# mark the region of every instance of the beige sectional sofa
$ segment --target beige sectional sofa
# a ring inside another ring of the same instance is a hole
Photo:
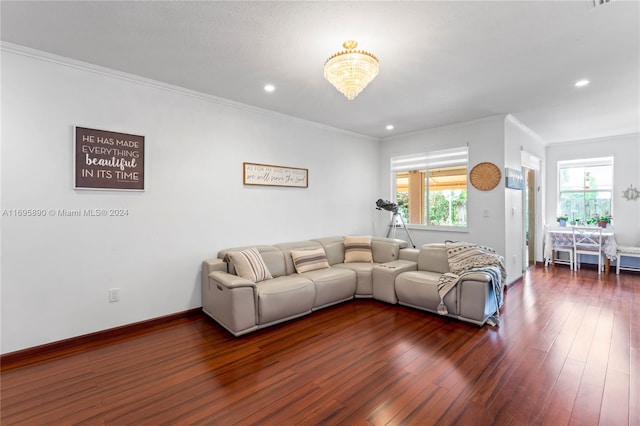
[[[372,298],[389,303],[398,303],[415,308],[436,312],[440,300],[437,289],[438,277],[448,270],[445,245],[426,245],[419,249],[410,248],[404,240],[370,237],[369,261],[358,261],[358,256],[353,257],[350,244],[345,255],[345,238],[363,238],[338,236],[303,241],[220,250],[216,258],[205,260],[202,266],[202,297],[203,311],[234,335],[238,336],[310,313],[319,309],[356,298]],[[459,285],[444,298],[449,316],[480,325],[498,310],[490,275],[478,272],[461,278]],[[239,253],[246,254],[249,248],[254,248],[253,254],[268,270],[266,280],[239,277],[235,267]],[[321,256],[309,256],[314,269],[298,273],[303,268],[301,263],[305,253],[321,253]]]

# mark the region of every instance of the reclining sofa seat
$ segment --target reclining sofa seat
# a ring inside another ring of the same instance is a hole
[[[418,255],[418,270],[400,273],[395,279],[395,289],[399,304],[414,308],[437,313],[440,300],[438,289],[438,282],[441,275],[450,271],[447,252],[445,244],[439,243],[433,243],[422,246]],[[447,293],[443,300],[448,312],[448,316],[477,325],[481,326],[493,315],[499,310],[496,299],[490,275],[484,272],[479,271],[464,274],[456,287]]]
[[[314,310],[352,299],[356,289],[356,274],[347,270],[329,267],[331,268],[318,269],[298,274],[315,284],[315,296],[312,308]],[[320,242],[311,240],[307,241],[284,243],[274,245],[283,252],[286,266],[286,271],[289,276],[297,275],[290,251],[302,251],[323,248]]]
[[[287,276],[284,253],[276,247],[263,245],[255,246],[273,277],[272,279],[256,283],[244,278],[237,276],[232,262],[224,262],[225,256],[232,251],[243,250],[251,247],[244,247],[221,250],[218,254],[218,258],[205,261],[203,265],[203,282],[202,291],[203,311],[214,319],[230,332],[236,336],[256,330],[259,324],[270,325],[310,313],[315,299],[315,289],[312,281],[299,275]]]

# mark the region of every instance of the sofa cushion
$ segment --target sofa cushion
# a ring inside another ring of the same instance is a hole
[[[373,261],[377,263],[385,263],[394,261],[399,259],[399,252],[401,247],[400,240],[391,239],[387,238],[373,237],[371,243]]]
[[[372,297],[373,293],[373,282],[372,273],[373,269],[376,264],[367,262],[354,262],[350,263],[343,263],[334,265],[335,268],[348,269],[353,271],[356,273],[357,281],[357,287],[355,291],[356,297]]]
[[[285,259],[286,275],[296,274],[296,271],[291,254],[291,251],[296,250],[296,251],[315,250],[323,247],[319,242],[310,240],[302,240],[304,241],[288,242],[280,243],[273,245],[283,253],[284,261]]]
[[[301,274],[306,278],[310,279],[314,283],[316,293],[313,307],[316,309],[347,300],[352,299],[356,290],[356,274],[350,270],[331,267],[332,268],[320,269],[311,271]]]
[[[345,259],[345,263],[358,262],[373,262],[373,258],[371,244],[371,237],[367,236],[344,236]]]
[[[411,271],[401,273],[396,277],[395,284],[396,294],[400,304],[418,308],[437,313],[440,302],[440,297],[438,291],[438,284],[439,278],[443,274],[425,271]],[[447,293],[444,300],[449,316],[456,316],[459,312],[457,296],[457,291],[454,290]]]
[[[256,284],[257,298],[258,324],[260,325],[277,322],[303,315],[311,312],[315,298],[315,290],[314,283],[308,279],[298,274],[279,277],[261,282]]]
[[[344,262],[345,255],[344,254],[344,236],[337,236],[335,237],[328,237],[316,239],[312,240],[319,242],[323,247],[330,265],[340,264]]]
[[[273,278],[270,272],[262,258],[259,252],[256,248],[251,248],[240,251],[230,251],[228,255],[233,264],[238,276],[245,278],[256,283]]]
[[[239,251],[251,248],[256,248],[260,254],[269,271],[273,277],[287,275],[284,253],[277,247],[270,245],[254,245],[250,246],[246,246],[223,249],[218,252],[217,257],[220,259],[228,258],[228,252]],[[229,273],[237,275],[233,263],[230,261],[225,269]]]
[[[300,251],[296,250],[292,250],[291,253],[292,258],[296,272],[301,273],[321,269],[329,268],[329,265],[327,257],[323,248],[319,248],[314,250],[306,250]]]
[[[418,270],[435,272],[440,274],[450,272],[447,251],[445,245],[441,243],[430,243],[422,246],[418,256]]]

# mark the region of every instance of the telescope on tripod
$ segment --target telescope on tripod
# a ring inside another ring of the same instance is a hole
[[[416,247],[414,242],[410,234],[402,215],[398,212],[398,208],[403,204],[401,203],[392,203],[391,201],[387,200],[378,199],[376,202],[376,209],[389,211],[393,213],[391,219],[386,236],[388,239],[392,234],[392,238],[396,238],[396,231],[398,227],[402,227],[406,233],[414,249]]]

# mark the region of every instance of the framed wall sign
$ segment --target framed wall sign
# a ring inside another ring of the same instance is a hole
[[[524,189],[524,176],[522,171],[520,170],[509,168],[505,168],[505,184],[507,188],[522,190]]]
[[[137,190],[144,190],[144,144],[145,140],[143,136],[79,127],[75,126],[74,131],[74,169],[75,175],[74,188],[79,189]]]
[[[295,187],[308,188],[308,169],[253,163],[243,162],[243,185],[259,185],[272,186]]]

